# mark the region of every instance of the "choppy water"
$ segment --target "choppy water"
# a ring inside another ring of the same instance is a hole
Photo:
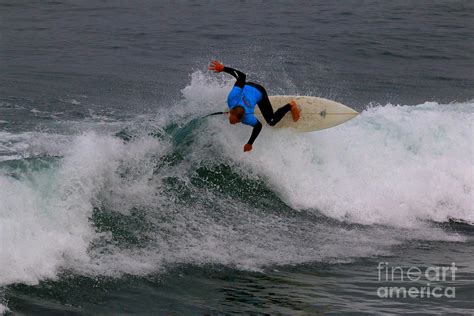
[[[5,2],[1,3],[0,150],[0,312],[31,314],[171,314],[242,313],[299,314],[363,312],[473,313],[474,162],[473,121],[474,47],[474,6],[470,1],[428,2],[302,2],[297,5],[279,1],[251,3],[169,2],[131,4],[124,2]],[[316,95],[340,101],[361,111],[358,117],[338,127],[314,133],[296,135],[289,131],[264,129],[250,155],[241,151],[250,131],[243,126],[231,126],[218,116],[196,121],[196,117],[222,109],[233,80],[206,72],[207,62],[214,57],[247,73],[251,80],[262,82],[271,93]],[[456,280],[402,282],[380,279],[380,262],[393,266],[426,268],[456,264]],[[455,298],[379,298],[378,288],[393,286],[425,286],[430,281],[432,286],[455,287]]]

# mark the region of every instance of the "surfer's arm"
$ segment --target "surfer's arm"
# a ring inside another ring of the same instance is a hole
[[[252,133],[249,140],[248,139],[247,145],[250,145],[250,151],[252,148],[252,146],[254,142],[259,134],[262,128],[262,124],[257,120],[257,122],[253,127]],[[244,146],[244,150],[247,151],[249,150],[245,150],[245,147]]]
[[[243,89],[245,85],[246,75],[240,71],[229,67],[224,67],[223,71],[231,75],[237,79],[235,86],[239,87]]]
[[[262,128],[262,125],[256,117],[252,114],[246,114],[243,119],[242,122],[243,124],[248,125],[253,127],[252,133],[247,143],[244,147],[244,151],[249,151],[252,149],[252,145],[255,140],[259,134]]]
[[[223,64],[218,61],[212,61],[208,69],[213,71],[216,72],[225,72],[231,75],[237,79],[237,81],[234,85],[243,89],[245,84],[246,76],[243,72],[237,70],[229,67],[225,67]]]

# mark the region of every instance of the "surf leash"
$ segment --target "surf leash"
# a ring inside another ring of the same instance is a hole
[[[227,114],[229,112],[225,112],[221,111],[220,112],[216,112],[209,114],[206,115],[200,118],[205,118],[211,116],[219,115],[223,114]]]

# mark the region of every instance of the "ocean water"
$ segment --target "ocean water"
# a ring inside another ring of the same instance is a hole
[[[0,314],[146,315],[255,314],[299,315],[364,313],[470,314],[474,312],[474,41],[474,3],[470,1],[341,1],[254,1],[146,1],[140,2],[2,1],[0,11]],[[250,133],[249,127],[229,125],[224,117],[199,118],[225,108],[226,95],[234,83],[230,76],[207,72],[207,65],[212,58],[246,72],[250,80],[262,83],[271,94],[315,95],[339,101],[360,111],[360,116],[337,127],[308,134],[264,128],[249,154],[241,150]],[[394,288],[416,291],[416,297],[389,292]]]

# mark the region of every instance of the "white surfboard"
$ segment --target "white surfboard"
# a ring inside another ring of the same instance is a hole
[[[269,96],[270,100],[275,111],[280,107],[288,103],[292,100],[295,100],[301,110],[301,114],[300,118],[297,122],[293,122],[291,113],[286,114],[281,121],[274,126],[278,128],[292,128],[299,132],[306,132],[319,130],[332,127],[343,123],[353,118],[358,115],[358,112],[349,107],[337,102],[318,97],[306,96]],[[255,115],[262,123],[266,123],[257,105],[255,108]]]

